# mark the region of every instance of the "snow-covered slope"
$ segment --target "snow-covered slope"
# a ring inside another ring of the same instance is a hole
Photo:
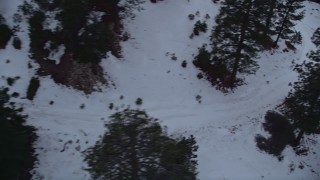
[[[274,52],[262,52],[258,61],[261,66],[256,75],[246,76],[247,85],[240,86],[234,93],[226,95],[217,90],[204,80],[200,80],[195,76],[200,72],[192,64],[193,57],[203,43],[209,43],[210,32],[189,39],[195,20],[205,20],[211,28],[214,24],[214,16],[218,13],[219,5],[213,4],[211,0],[196,1],[178,0],[171,1],[167,0],[153,4],[148,1],[141,5],[143,10],[135,11],[135,18],[124,20],[125,29],[130,35],[130,40],[122,42],[123,58],[117,59],[111,55],[101,63],[115,85],[104,88],[103,92],[98,92],[88,95],[56,84],[48,77],[41,77],[41,86],[33,102],[20,98],[13,99],[22,105],[29,116],[28,123],[34,125],[38,130],[39,138],[35,145],[39,161],[34,170],[34,179],[57,180],[73,180],[90,179],[89,174],[84,170],[85,166],[81,152],[95,143],[104,131],[104,122],[109,121],[107,117],[117,111],[108,109],[109,104],[113,103],[120,110],[128,107],[144,109],[152,116],[161,120],[162,124],[167,126],[170,134],[193,134],[196,138],[199,146],[198,155],[199,164],[198,168],[200,180],[222,179],[307,179],[313,180],[320,179],[320,145],[311,141],[306,141],[310,147],[310,152],[308,156],[297,156],[290,147],[284,151],[284,159],[280,162],[274,157],[259,151],[256,147],[254,139],[256,134],[265,134],[261,128],[261,122],[266,111],[272,109],[281,102],[291,88],[287,84],[296,80],[297,74],[292,71],[292,60],[298,63],[304,60],[307,52],[314,48],[310,40],[311,35],[319,24],[320,15],[319,4],[306,2],[306,17],[297,25],[297,29],[301,31],[303,36],[303,44],[297,47],[297,52],[282,53],[282,47]],[[12,92],[19,92],[24,98],[29,80],[35,73],[33,69],[28,69],[28,62],[33,62],[28,57],[28,47],[27,28],[22,26],[22,31],[18,35],[24,40],[23,49],[18,51],[13,48],[10,41],[5,50],[0,50],[0,71],[1,79],[0,86],[6,85],[5,78],[18,76],[22,77],[10,88]],[[19,0],[9,1],[7,8],[0,8],[1,12],[7,19],[11,17]],[[192,22],[187,18],[190,13],[195,14],[198,10],[199,14]],[[143,98],[143,104],[139,106],[135,105],[135,100],[139,97]],[[187,68],[182,68],[181,64],[184,59],[188,62]],[[201,96],[201,104],[196,99],[197,95]],[[178,60],[171,60],[172,52]],[[303,169],[297,168],[301,164],[305,165]],[[291,173],[289,166],[296,168]],[[207,12],[211,18],[205,19]],[[79,108],[82,104],[86,105],[83,109]],[[10,63],[6,63],[6,59],[10,59]],[[48,103],[54,101],[53,106]]]

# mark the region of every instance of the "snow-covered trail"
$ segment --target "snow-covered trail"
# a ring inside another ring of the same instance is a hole
[[[224,179],[232,180],[245,179],[264,179],[268,180],[301,179],[315,180],[320,178],[310,170],[320,172],[319,144],[311,145],[311,153],[307,156],[297,157],[290,148],[286,148],[284,160],[280,162],[275,158],[258,151],[255,145],[254,138],[257,133],[265,134],[261,128],[261,122],[266,111],[272,109],[281,102],[291,88],[287,84],[296,80],[297,74],[292,71],[292,60],[298,63],[303,61],[307,52],[312,46],[310,39],[313,29],[319,26],[320,12],[312,9],[320,5],[313,3],[306,3],[307,13],[306,18],[296,26],[302,33],[304,39],[302,45],[297,47],[297,52],[282,53],[283,46],[272,55],[268,52],[263,52],[259,61],[261,67],[256,74],[246,77],[247,85],[241,86],[233,93],[226,95],[217,90],[204,80],[200,80],[195,76],[200,72],[192,64],[193,58],[203,43],[209,43],[210,31],[190,39],[194,23],[198,20],[205,20],[210,28],[214,25],[214,16],[218,13],[219,5],[213,4],[211,0],[194,1],[181,0],[163,1],[153,4],[148,1],[140,6],[145,10],[135,11],[136,17],[132,20],[124,20],[125,29],[131,35],[128,41],[122,42],[123,58],[119,60],[111,55],[101,63],[105,70],[116,85],[88,96],[76,91],[56,84],[48,77],[41,78],[41,86],[34,101],[30,102],[24,99],[16,99],[25,109],[29,116],[28,122],[38,128],[39,139],[36,145],[39,161],[35,171],[34,179],[59,180],[81,180],[89,179],[88,173],[83,170],[84,166],[82,151],[94,144],[105,129],[103,125],[109,115],[117,111],[128,107],[144,109],[152,116],[161,120],[162,124],[168,126],[169,133],[190,135],[195,134],[199,147],[198,156],[199,164],[198,168],[200,180]],[[28,62],[27,49],[20,53],[9,46],[5,51],[0,51],[0,57],[4,59],[11,58],[10,65],[0,60],[0,69],[1,75],[8,76],[18,75],[22,77],[10,91],[16,91],[24,96],[29,80],[34,73],[26,68]],[[188,15],[200,11],[193,21],[188,20]],[[135,100],[139,97],[143,98],[143,104],[139,106],[135,105]],[[297,167],[300,162],[310,165],[301,170]],[[295,172],[289,173],[289,164],[295,164]],[[182,69],[181,64],[184,59],[188,62],[187,67]],[[112,111],[108,107],[111,102],[115,107]],[[201,95],[201,104],[196,99],[197,95]],[[171,60],[172,54],[176,56],[178,60]],[[210,19],[205,19],[205,14],[209,14]],[[49,101],[54,101],[54,105],[49,105]],[[82,104],[86,105],[83,109],[79,108]],[[7,17],[14,13],[7,13]],[[1,81],[0,85],[6,84]]]

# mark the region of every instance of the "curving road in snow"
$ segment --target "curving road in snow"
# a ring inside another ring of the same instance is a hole
[[[226,95],[217,90],[204,80],[199,80],[196,76],[199,71],[192,65],[192,61],[200,46],[205,43],[209,44],[210,31],[192,39],[188,38],[196,20],[206,20],[208,27],[214,26],[214,16],[218,13],[219,5],[213,4],[211,0],[194,1],[176,0],[172,1],[161,1],[155,4],[148,2],[142,4],[143,10],[135,11],[135,18],[124,20],[125,30],[131,35],[128,41],[122,42],[123,58],[117,59],[111,55],[101,63],[105,70],[114,82],[115,86],[107,87],[102,91],[87,96],[82,93],[56,84],[48,77],[41,78],[41,86],[35,99],[32,103],[24,99],[16,99],[25,109],[29,117],[28,122],[38,128],[39,139],[36,145],[39,161],[34,171],[34,179],[57,180],[84,180],[89,179],[89,174],[84,170],[83,156],[81,152],[93,144],[104,131],[103,123],[108,120],[108,116],[117,111],[108,109],[109,103],[114,103],[115,107],[119,110],[129,107],[144,109],[152,116],[161,120],[162,124],[168,126],[169,133],[176,134],[194,134],[199,145],[198,157],[199,163],[198,167],[200,180],[224,179],[233,180],[243,179],[248,180],[302,179],[315,180],[319,179],[320,165],[320,145],[307,142],[311,148],[308,156],[296,156],[291,148],[284,149],[284,160],[280,162],[275,158],[257,150],[254,140],[256,133],[265,134],[260,127],[265,112],[276,107],[287,94],[290,89],[288,84],[296,80],[297,74],[292,71],[292,60],[300,64],[305,58],[305,54],[314,47],[310,41],[313,30],[319,25],[320,13],[318,4],[306,2],[306,18],[297,24],[297,29],[303,33],[303,44],[297,47],[297,52],[281,53],[284,47],[283,42],[278,50],[273,53],[263,52],[258,60],[260,67],[257,73],[246,77],[247,84],[240,87],[232,93]],[[23,77],[11,88],[12,92],[17,91],[24,97],[29,79],[35,72],[27,67],[28,62],[33,62],[28,57],[28,39],[25,34],[27,26],[22,26],[23,32],[17,34],[25,41],[22,51],[18,52],[9,45],[6,50],[0,50],[0,74],[5,77],[12,76],[19,76]],[[15,5],[11,4],[5,11],[0,8],[1,12],[7,17],[12,16]],[[143,104],[137,108],[134,101],[140,96],[143,100]],[[194,21],[188,20],[188,14],[199,12]],[[187,67],[182,69],[181,64],[184,59],[188,62]],[[293,165],[296,171],[290,172],[288,165]],[[174,62],[171,58],[173,53],[178,58]],[[196,99],[197,95],[201,95],[201,104]],[[298,169],[300,163],[304,165],[304,169]],[[4,59],[10,59],[10,64],[5,63]],[[206,14],[210,15],[210,19],[205,19]],[[50,100],[54,101],[54,105],[49,105]],[[85,104],[85,108],[81,109],[80,104]],[[0,85],[5,85],[5,81],[1,81]],[[16,4],[21,2],[14,0]]]

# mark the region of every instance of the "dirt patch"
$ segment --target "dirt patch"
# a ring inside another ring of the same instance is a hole
[[[38,63],[40,64],[40,68],[38,70],[38,74],[44,76],[50,75],[57,84],[65,85],[84,92],[87,94],[89,94],[95,91],[100,91],[99,85],[108,85],[107,79],[105,77],[103,72],[103,68],[98,64],[90,63],[80,63],[74,59],[72,53],[67,53],[62,56],[59,64],[54,64],[54,61],[43,59],[38,59]]]
[[[60,63],[52,69],[52,76],[55,82],[70,86],[76,89],[81,90],[88,94],[94,91],[96,91],[100,90],[97,84],[102,84],[107,85],[107,80],[104,78],[103,69],[99,64],[89,63],[79,63],[75,60],[73,59],[72,54],[65,54],[61,59]]]

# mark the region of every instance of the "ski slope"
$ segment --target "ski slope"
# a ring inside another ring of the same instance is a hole
[[[24,98],[30,78],[35,75],[36,64],[28,56],[28,47],[27,24],[21,25],[21,31],[17,34],[23,41],[23,49],[18,51],[13,48],[11,44],[12,38],[5,50],[0,50],[0,86],[7,86],[4,78],[18,76],[22,77],[10,88],[10,92],[20,92],[21,98],[12,99],[24,107],[25,113],[29,115],[28,123],[36,127],[39,137],[35,145],[38,161],[34,170],[34,179],[53,180],[85,180],[90,179],[90,175],[84,170],[85,166],[82,152],[95,143],[104,132],[104,123],[108,121],[108,116],[127,107],[143,109],[150,115],[161,120],[161,124],[168,127],[168,133],[176,135],[194,135],[199,145],[198,156],[198,179],[203,180],[252,180],[262,179],[267,180],[315,180],[320,179],[320,144],[307,139],[303,142],[308,144],[310,151],[307,156],[297,156],[291,148],[287,147],[283,153],[285,158],[280,162],[276,158],[258,150],[254,140],[256,134],[266,135],[261,126],[265,112],[273,109],[280,103],[290,90],[289,83],[297,80],[297,75],[293,70],[292,61],[299,63],[306,59],[306,53],[315,48],[310,40],[312,34],[319,25],[320,13],[320,4],[305,2],[306,17],[295,27],[303,34],[303,43],[297,47],[296,52],[290,51],[286,53],[282,52],[284,42],[280,42],[280,48],[271,52],[262,52],[258,61],[260,68],[255,75],[246,76],[246,84],[236,89],[234,93],[224,94],[213,87],[204,79],[199,80],[196,76],[200,71],[193,66],[192,61],[202,44],[209,43],[210,30],[190,39],[194,23],[198,20],[205,20],[210,28],[214,25],[214,18],[219,9],[219,4],[213,4],[211,0],[176,0],[172,1],[166,0],[153,4],[147,1],[141,5],[142,9],[134,11],[135,17],[123,20],[124,28],[130,35],[129,41],[121,42],[123,58],[118,59],[110,54],[101,64],[114,84],[103,88],[103,92],[96,92],[90,95],[54,83],[50,77],[40,77],[41,85],[35,98],[32,102]],[[13,15],[17,5],[22,2],[18,0],[6,0],[6,8],[0,8],[0,11],[12,26],[10,19]],[[198,10],[200,14],[192,21],[187,18],[190,13],[195,14]],[[135,101],[139,97],[144,100],[141,106],[136,106]],[[184,59],[188,62],[187,67],[183,68],[181,64]],[[112,110],[108,108],[111,102],[117,107]],[[201,96],[201,104],[196,99],[197,95]],[[173,52],[178,60],[171,60]],[[28,69],[28,63],[33,64],[33,68]],[[301,164],[305,165],[303,169],[297,168]],[[211,19],[205,19],[206,14],[210,15]],[[290,166],[295,167],[294,171],[290,172]],[[79,108],[82,104],[86,105],[83,109]],[[318,141],[320,137],[311,137]],[[10,63],[6,63],[6,59],[10,59]],[[54,101],[53,106],[48,103]]]

